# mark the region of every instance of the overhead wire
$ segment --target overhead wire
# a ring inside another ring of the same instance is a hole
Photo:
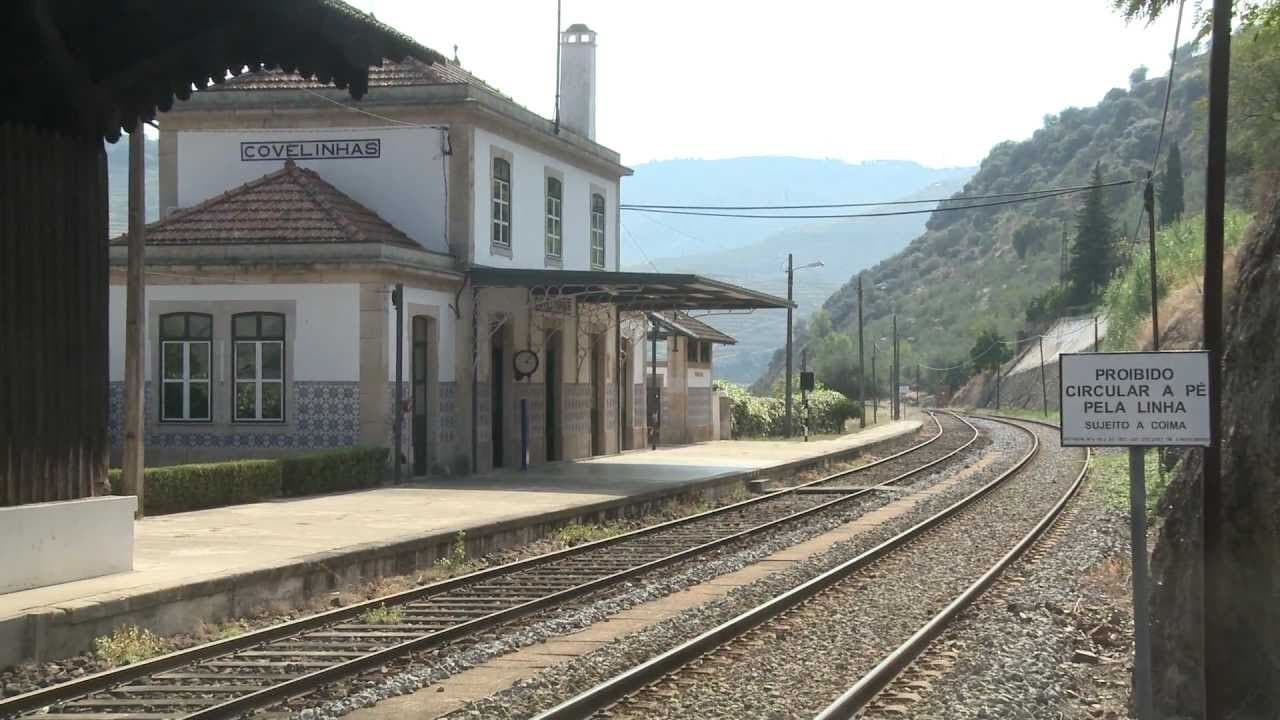
[[[1105,188],[1122,186],[1136,183],[1136,180],[1123,180],[1095,185],[1083,186],[1076,189],[1062,190],[1054,192],[999,201],[922,209],[865,213],[827,214],[752,214],[708,211],[626,207],[619,208],[636,212],[672,215],[750,219],[830,219],[880,217],[927,214],[1002,206],[1063,196],[1096,188]]]
[[[981,200],[1038,195],[1049,195],[1066,191],[1079,191],[1091,189],[1091,185],[1045,188],[1032,190],[985,194],[956,197],[866,202],[819,204],[761,205],[693,205],[671,204],[644,204],[624,203],[619,206],[624,209],[669,209],[692,210],[772,210],[795,209],[820,209],[858,207],[868,207],[938,203],[965,200]]]

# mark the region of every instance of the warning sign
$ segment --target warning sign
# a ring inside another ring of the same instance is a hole
[[[1210,438],[1208,372],[1208,354],[1201,352],[1099,353],[1064,354],[1060,356],[1061,438],[1063,446],[1150,446],[1209,445]]]

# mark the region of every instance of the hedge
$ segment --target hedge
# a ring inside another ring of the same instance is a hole
[[[144,511],[148,516],[252,502],[280,496],[281,490],[281,467],[275,460],[241,460],[239,461],[146,468],[144,472]],[[121,470],[111,470],[110,477],[113,489],[120,489]]]
[[[382,480],[387,453],[385,448],[352,448],[277,459],[247,460],[145,468],[144,512],[149,516],[253,502],[284,496],[295,496],[372,487]],[[108,472],[112,487],[117,494],[121,485],[122,470],[113,469]]]
[[[362,448],[364,447],[324,452],[280,459],[282,482],[282,491],[285,496],[295,496],[373,487],[382,480],[388,454],[386,448]]]
[[[727,395],[731,404],[734,437],[778,437],[785,433],[785,404],[782,398],[751,395],[745,388],[731,383],[717,383],[716,387]],[[809,428],[811,433],[843,433],[845,420],[858,418],[860,409],[856,403],[837,391],[821,388],[808,392],[809,416]],[[805,417],[800,394],[797,390],[794,398],[793,419],[795,433],[800,433]]]

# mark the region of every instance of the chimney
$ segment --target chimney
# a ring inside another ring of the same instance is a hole
[[[561,125],[589,139],[595,139],[596,33],[583,24],[577,23],[562,31],[560,37],[561,58],[560,85],[560,117]]]

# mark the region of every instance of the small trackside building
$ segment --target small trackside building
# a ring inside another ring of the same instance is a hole
[[[651,408],[660,407],[662,412],[658,419],[659,441],[665,444],[681,444],[720,439],[718,432],[718,408],[713,390],[713,346],[736,344],[736,340],[683,311],[647,312],[649,323],[647,369],[648,404]]]

